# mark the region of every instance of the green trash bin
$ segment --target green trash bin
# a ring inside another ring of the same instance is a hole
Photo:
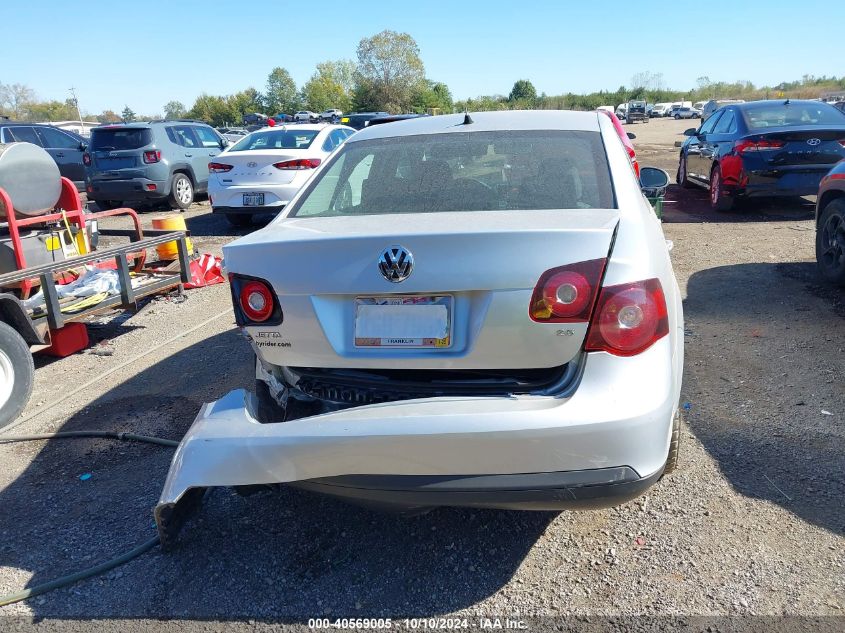
[[[662,219],[663,209],[663,205],[664,197],[655,197],[657,198],[647,197],[647,199],[654,209],[656,216],[660,219]]]

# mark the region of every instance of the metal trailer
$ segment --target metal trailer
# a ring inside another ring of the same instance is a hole
[[[0,187],[0,202],[7,211],[7,222],[0,223],[0,228],[8,229],[14,246],[18,270],[0,275],[0,428],[15,420],[26,405],[31,393],[34,374],[32,353],[49,347],[54,333],[70,323],[82,321],[89,316],[119,306],[126,310],[135,310],[139,299],[168,289],[177,288],[190,281],[190,263],[185,231],[143,230],[137,215],[132,209],[118,209],[95,213],[85,213],[73,183],[62,177],[62,194],[57,206],[58,212],[32,218],[16,218],[9,195]],[[90,221],[117,215],[130,216],[134,223],[134,229],[107,229],[99,231],[98,235],[129,238],[128,243],[82,254],[64,260],[27,267],[20,240],[20,228],[62,220],[84,231]],[[95,305],[69,314],[62,311],[54,275],[92,262],[114,260],[120,288],[119,295],[110,296]],[[145,268],[146,250],[168,242],[177,242],[178,265],[161,268]],[[22,302],[38,284],[44,293],[45,305],[43,313],[29,311]],[[130,271],[152,274],[149,281],[133,289]]]

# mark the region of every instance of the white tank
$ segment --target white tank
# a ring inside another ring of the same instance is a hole
[[[7,144],[0,144],[0,188],[4,189],[11,199],[16,216],[32,217],[42,215],[53,210],[58,201],[61,191],[60,173],[57,165],[48,152],[36,145],[24,142],[18,142]],[[0,221],[6,221],[7,211],[0,201]]]

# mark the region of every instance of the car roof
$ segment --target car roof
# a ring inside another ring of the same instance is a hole
[[[279,123],[274,126],[267,126],[254,131],[257,132],[276,131],[317,130],[332,129],[336,128],[353,129],[348,126],[328,123],[300,124]]]
[[[792,99],[782,98],[780,99],[760,100],[741,103],[727,103],[722,107],[731,106],[743,110],[762,105],[800,105],[813,106],[823,102],[811,100]]]
[[[420,135],[486,131],[515,130],[570,130],[599,132],[598,114],[594,111],[584,112],[553,110],[536,110],[534,111],[500,111],[420,117],[394,122],[389,125],[377,125],[365,128],[349,139],[348,143],[380,138]],[[468,124],[463,125],[466,117],[472,121]]]

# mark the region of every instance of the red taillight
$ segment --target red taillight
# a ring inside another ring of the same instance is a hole
[[[214,162],[210,162],[208,165],[209,173],[221,173],[230,171],[234,168],[232,165]]]
[[[766,139],[750,140],[742,140],[736,141],[734,146],[736,152],[741,154],[744,153],[756,151],[763,151],[783,148],[786,142]]]
[[[321,163],[321,159],[296,159],[294,160],[289,160],[276,163],[273,166],[278,169],[283,170],[297,170],[312,169],[318,167]]]
[[[845,147],[845,139],[840,139],[842,140],[838,140],[838,142],[841,146]]]
[[[549,270],[543,274],[534,290],[529,308],[529,315],[532,320],[539,322],[557,323],[568,322],[585,322],[589,320],[605,264],[605,259],[598,259],[573,264]]]
[[[144,151],[143,156],[143,162],[148,164],[160,162],[161,158],[161,152],[158,150],[150,150],[148,151]]]
[[[85,166],[91,166],[92,162],[90,154],[86,152],[87,153],[83,153],[82,159]]]
[[[620,356],[632,356],[640,353],[667,334],[669,330],[667,309],[664,295],[659,279],[650,279],[645,281],[635,282],[602,288],[591,322],[585,346],[585,351],[603,351]]]
[[[247,319],[254,322],[263,322],[269,319],[274,310],[274,301],[273,294],[269,287],[263,282],[257,281],[246,281],[241,287],[239,294],[239,299],[240,307]]]

